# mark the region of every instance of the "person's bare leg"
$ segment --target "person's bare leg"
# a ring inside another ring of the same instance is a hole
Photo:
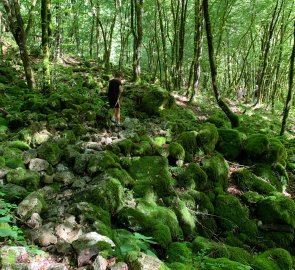
[[[120,125],[120,108],[115,108],[115,117],[118,125]]]

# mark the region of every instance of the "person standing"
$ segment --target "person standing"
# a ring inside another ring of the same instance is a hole
[[[121,94],[123,91],[122,83],[123,77],[123,73],[119,71],[114,74],[114,78],[109,81],[108,93],[108,97],[110,108],[113,108],[114,110],[112,116],[112,122],[113,122],[118,126],[120,126],[120,100]]]

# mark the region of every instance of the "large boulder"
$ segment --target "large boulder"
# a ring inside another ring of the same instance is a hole
[[[58,164],[61,159],[62,153],[61,149],[59,147],[56,143],[50,142],[45,142],[40,146],[39,146],[37,150],[39,159],[40,158],[46,160],[52,165],[54,165]]]
[[[207,154],[208,154],[214,151],[216,143],[217,143],[218,139],[218,133],[217,129],[215,125],[210,123],[204,123],[201,128],[198,132],[197,137],[197,143],[200,149],[201,149]]]
[[[40,176],[38,172],[30,171],[22,168],[18,168],[13,170],[12,170],[7,173],[6,178],[7,183],[18,185],[23,187],[30,191],[33,191],[38,189],[40,180]]]

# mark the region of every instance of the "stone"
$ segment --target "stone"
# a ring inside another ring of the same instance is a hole
[[[38,233],[35,242],[41,246],[44,247],[48,246],[52,244],[56,244],[57,242],[57,238],[50,229],[44,229],[42,228]]]
[[[161,261],[156,257],[147,255],[144,253],[140,252],[140,254],[135,260],[130,263],[130,270],[151,270],[151,269],[155,270],[159,270],[163,266],[163,262]]]
[[[42,178],[44,184],[52,184],[54,181],[53,176],[51,175],[44,175]]]
[[[105,236],[101,235],[96,232],[91,232],[80,236],[77,240],[73,241],[72,244],[76,251],[78,251],[78,252],[82,250],[93,246],[102,241],[107,243],[111,245],[113,247],[115,246],[114,242],[109,238]]]
[[[56,226],[55,231],[56,235],[60,238],[66,242],[71,243],[79,238],[82,234],[82,230],[76,226],[72,223],[68,221],[65,222]]]
[[[52,134],[46,130],[42,130],[42,131],[35,133],[33,137],[33,142],[35,145],[39,145],[45,142],[51,138],[52,136]]]
[[[107,260],[103,258],[103,257],[99,255],[99,257],[98,255],[92,265],[93,269],[94,270],[106,270],[108,265],[108,264]]]
[[[75,180],[76,179],[73,173],[69,171],[63,171],[55,173],[53,177],[54,179],[54,181],[59,182],[65,185],[69,185],[73,183]]]
[[[91,249],[85,249],[80,252],[78,256],[78,267],[79,267],[92,264],[92,263],[94,259],[97,255],[97,251],[94,251],[96,250],[89,248]]]
[[[31,171],[35,171],[39,172],[42,171],[46,171],[48,168],[49,167],[49,163],[45,160],[37,158],[33,158],[35,159],[31,159],[31,161],[29,163],[29,168]]]
[[[23,159],[24,164],[26,164],[30,163],[31,160],[37,157],[37,153],[36,149],[30,149],[30,150],[23,152],[22,157],[22,161]]]
[[[27,224],[33,229],[39,229],[42,225],[42,221],[43,221],[39,214],[40,213],[33,213],[29,220],[25,223]]]
[[[120,263],[117,263],[109,268],[111,269],[109,270],[128,270],[128,266],[127,264],[123,262],[118,262]]]
[[[37,213],[40,214],[44,207],[45,201],[44,203],[43,195],[39,192],[32,192],[19,204],[16,210],[17,214],[22,220],[26,220],[30,218],[33,213]]]

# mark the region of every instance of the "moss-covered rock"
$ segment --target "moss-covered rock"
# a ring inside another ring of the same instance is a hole
[[[274,224],[272,223],[281,224],[287,224],[295,228],[295,203],[293,200],[278,193],[274,195],[266,197],[258,202],[257,209],[257,216],[263,223],[268,224]]]
[[[127,139],[120,141],[118,144],[119,147],[122,153],[127,156],[130,156],[133,143],[132,140],[128,139]]]
[[[183,232],[185,239],[190,240],[195,236],[196,232],[196,216],[192,215],[188,208],[186,206],[184,202],[177,198],[173,201],[172,206],[172,208],[176,215]]]
[[[259,231],[259,235],[263,240],[258,246],[259,248],[264,250],[272,248],[283,248],[291,251],[292,253],[292,244],[294,240],[294,233],[292,229],[292,227],[285,226],[285,228],[278,224],[276,229],[279,229],[284,230],[289,229],[289,232],[279,231],[269,231],[261,230]]]
[[[232,176],[233,182],[235,184],[243,191],[256,191],[261,194],[269,194],[272,192],[276,191],[276,188],[269,183],[268,181],[258,177],[248,170],[247,169],[243,169],[238,171],[233,172],[231,176]]]
[[[207,154],[208,154],[214,151],[216,143],[217,143],[218,139],[218,133],[217,129],[215,125],[210,123],[207,123],[203,124],[197,135],[197,143],[200,149],[201,149]]]
[[[116,162],[117,158],[118,157],[114,157],[114,154],[108,151],[103,151],[105,152],[101,152],[95,155],[91,155],[91,156],[87,165],[87,172],[88,172],[90,176],[94,176],[110,168],[116,168],[121,169],[121,168],[120,164]]]
[[[273,138],[269,139],[269,150],[267,158],[268,162],[272,163],[270,164],[277,163],[284,163],[287,157],[287,153],[285,148],[281,141],[278,139]]]
[[[218,259],[210,258],[206,258],[202,263],[202,268],[200,269],[209,270],[213,270],[217,269],[226,270],[238,270],[236,269],[243,270],[251,270],[251,267],[248,265],[243,264],[238,262],[232,261],[226,258],[216,258]]]
[[[203,160],[201,164],[201,168],[205,171],[208,177],[208,182],[207,180],[208,186],[207,184],[208,188],[215,188],[213,187],[221,188],[224,190],[226,190],[228,186],[228,180],[229,168],[228,164],[224,158],[219,154],[217,154],[213,155],[213,156]]]
[[[193,155],[197,152],[198,148],[197,139],[197,134],[199,134],[195,131],[188,131],[180,134],[177,141],[182,145],[186,152],[191,153],[189,154]]]
[[[139,143],[135,143],[132,145],[132,149],[131,151],[132,155],[137,156],[149,156],[153,154],[153,148],[150,142],[146,141],[140,141]]]
[[[165,157],[155,156],[146,156],[141,158],[136,158],[132,160],[132,163],[128,170],[129,173],[134,180],[136,185],[140,183],[144,183],[147,187],[150,186],[160,197],[168,195],[173,191],[174,180],[173,179],[168,171],[168,161]]]
[[[192,163],[190,163],[188,167],[181,173],[179,175],[177,178],[177,182],[178,186],[190,189],[204,190],[207,184],[207,175],[198,164]]]
[[[230,122],[228,120],[227,116],[222,112],[217,112],[210,116],[210,117],[205,121],[213,124],[218,128],[229,128],[230,126]]]
[[[97,185],[90,187],[81,193],[76,199],[78,201],[85,201],[91,203],[104,209],[105,210],[110,212],[114,214],[123,207],[124,195],[124,190],[119,180],[113,178],[109,178],[105,180],[99,181]]]
[[[22,220],[26,220],[31,217],[31,215],[34,213],[38,213],[39,215],[42,211],[42,210],[46,209],[46,205],[43,194],[40,192],[32,192],[19,204],[16,210],[17,215],[21,217]]]
[[[79,154],[78,152],[74,151],[72,153],[73,155],[70,160],[71,160],[71,163],[74,158],[74,164],[73,168],[74,172],[80,175],[84,175],[87,170],[87,166],[89,161],[92,156],[93,155],[85,154]],[[91,169],[96,169],[96,167],[94,167]]]
[[[185,157],[185,152],[184,148],[180,144],[176,142],[173,142],[169,144],[168,151],[168,160],[170,165],[182,165],[183,162]]]
[[[38,172],[30,171],[27,170],[22,168],[19,168],[12,170],[7,173],[6,178],[7,183],[18,185],[25,188],[29,191],[33,191],[38,189],[40,180],[40,176]]]
[[[251,161],[264,161],[269,151],[270,145],[270,144],[269,140],[267,136],[263,134],[254,134],[249,136],[244,147],[246,153]]]
[[[257,233],[257,227],[255,223],[249,219],[249,213],[247,208],[241,205],[240,201],[235,197],[231,195],[220,195],[216,197],[215,206],[215,213],[218,217],[218,222],[222,229],[226,231],[232,231],[241,232],[245,233],[249,235],[249,237],[254,237]]]
[[[140,107],[142,111],[146,112],[149,115],[158,115],[160,111],[164,108],[170,108],[174,103],[174,98],[170,95],[168,91],[159,87],[152,87],[154,88],[147,89],[144,93]]]
[[[196,268],[191,265],[181,263],[177,262],[173,262],[175,263],[171,263],[167,266],[172,270],[193,270]]]
[[[288,251],[285,250],[280,248],[275,248],[277,249],[272,249],[268,250],[261,254],[255,257],[251,266],[255,270],[289,270],[293,269],[293,260],[291,256]]]
[[[189,247],[189,243],[185,242],[174,242],[169,245],[166,256],[167,256],[167,262],[171,263],[176,262],[182,263],[185,264],[192,264],[192,251]]]
[[[25,166],[22,159],[21,158],[13,157],[11,158],[9,158],[5,159],[5,165],[8,167],[12,169],[21,168],[25,169]]]
[[[214,258],[220,258],[224,257],[230,259],[230,260],[239,262],[244,264],[248,264],[251,262],[252,258],[251,254],[247,251],[242,248],[230,246],[225,244],[221,242],[215,242],[203,237],[197,236],[192,243],[192,249],[194,253],[199,254],[203,254],[203,256],[206,256]]]
[[[240,132],[236,130],[232,129],[219,128],[218,131],[219,136],[218,141],[216,148],[216,150],[222,154],[226,159],[232,160],[236,160],[239,156],[241,152],[242,148],[242,137]]]
[[[47,161],[52,165],[55,165],[60,162],[62,154],[62,152],[58,145],[56,143],[50,142],[46,142],[37,148],[38,157]]]
[[[152,233],[151,235],[156,242],[163,248],[166,249],[172,241],[172,237],[171,234],[170,229],[167,225],[160,223],[156,225],[155,225],[152,231]]]
[[[23,187],[17,185],[11,184],[6,184],[4,185],[0,185],[0,192],[4,193],[3,194],[2,197],[6,202],[13,203],[18,203],[22,200],[28,195],[28,191]]]
[[[30,147],[26,142],[20,141],[12,141],[8,143],[9,147],[20,149],[20,150],[25,151],[30,149]]]
[[[117,168],[110,168],[105,171],[105,176],[110,176],[110,177],[118,179],[123,186],[132,186],[134,184],[134,180],[132,178],[128,173],[126,170]]]

